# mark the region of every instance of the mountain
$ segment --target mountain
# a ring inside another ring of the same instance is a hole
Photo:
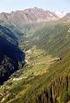
[[[4,82],[4,81],[8,79],[8,77],[18,69],[19,69],[19,66],[23,65],[25,60],[25,56],[24,52],[20,49],[18,44],[18,42],[19,44],[18,39],[15,35],[15,33],[14,33],[7,27],[0,25],[0,84]]]
[[[27,63],[26,64],[22,69],[14,73],[6,83],[0,87],[0,99],[1,103],[22,103],[69,103],[70,101],[70,34],[68,31],[70,24],[62,22],[61,23],[55,22],[57,23],[49,23],[38,29],[37,29],[33,35],[26,38],[25,41],[23,41],[22,47],[28,47],[26,51],[25,51]]]
[[[67,13],[62,19],[61,17],[61,21],[66,22],[70,22],[70,13]]]
[[[45,23],[54,21],[54,22],[59,20],[62,19],[62,16],[63,18],[65,13],[57,12],[52,12],[48,10],[44,10],[40,8],[34,7],[35,8],[30,8],[22,10],[14,11],[13,11],[10,13],[6,13],[4,12],[0,13],[0,22],[5,22],[5,24],[8,23],[6,24],[12,25],[16,28],[23,33],[25,33],[25,35],[28,31],[31,32],[32,31],[31,28],[34,29],[32,28],[36,28],[36,29],[41,25],[43,24],[41,23]]]
[[[65,18],[68,19],[66,18],[70,19],[70,13],[68,13],[63,17]]]
[[[0,85],[0,102],[3,103],[69,103],[70,101],[70,34],[69,30],[70,26],[70,22],[66,22],[69,18],[69,14],[67,14],[62,18],[58,19],[58,16],[55,16],[56,18],[56,20],[51,20],[53,19],[48,20],[48,18],[53,18],[54,16],[52,17],[50,17],[51,12],[42,10],[43,9],[35,8],[31,8],[29,9],[25,9],[27,10],[13,12],[9,14],[6,13],[1,13],[1,15],[4,14],[3,15],[0,22],[2,23],[0,27],[0,32],[1,30],[0,37],[0,51],[2,60],[1,59],[0,70],[0,75],[1,75],[0,79],[1,81],[3,80],[5,81],[3,85]],[[23,32],[21,36],[21,38],[19,38],[21,33],[17,32],[20,30],[20,32],[22,28]],[[19,45],[17,37],[20,39],[20,45]],[[25,65],[23,66],[24,61],[26,61]],[[22,50],[25,49],[25,54]],[[6,55],[2,56],[2,54],[3,53]],[[52,13],[52,15],[55,15],[55,13]],[[63,18],[67,18],[65,19],[63,21]],[[19,67],[23,68],[21,69],[19,69]],[[13,14],[12,18],[10,15],[12,15]],[[15,71],[17,72],[13,72],[13,70]],[[13,73],[12,75],[9,73]],[[8,78],[6,77],[8,74]],[[20,70],[16,71],[18,69]],[[47,20],[49,21],[44,21]],[[21,16],[22,14],[22,18]],[[23,18],[24,16],[24,20]],[[2,19],[3,17],[3,21]]]
[[[56,11],[55,14],[60,18],[64,17],[66,14],[67,13],[63,12]]]
[[[36,8],[31,8],[20,11],[17,11],[9,13],[4,13],[6,12],[0,13],[0,18],[1,22],[2,20],[11,24],[13,24],[19,28],[24,28],[24,24],[34,23],[45,22],[56,20],[60,19],[59,18],[56,14],[47,10],[45,10],[38,8],[34,7]]]
[[[34,47],[32,46],[36,46],[40,49],[41,49],[45,50],[48,54],[57,55],[55,56],[60,55],[61,55],[65,49],[69,48],[70,46],[70,42],[69,44],[70,38],[70,32],[68,32],[70,27],[70,23],[54,22],[56,23],[52,22],[50,23],[48,23],[43,26],[39,26],[42,27],[38,29],[31,35],[33,36],[27,36],[25,40],[24,41],[25,46],[26,44],[26,49],[29,48]]]
[[[58,17],[55,13],[48,11],[50,10],[45,10],[38,8],[34,7],[36,8],[30,9],[28,9],[24,10],[24,13],[29,16],[31,16],[32,23],[33,22],[37,22],[35,21],[40,22],[44,22],[58,19]]]

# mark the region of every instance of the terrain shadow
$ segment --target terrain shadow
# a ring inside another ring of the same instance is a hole
[[[9,76],[17,70],[21,68],[22,68],[23,64],[24,66],[25,60],[25,53],[21,50],[17,44],[18,44],[18,42],[13,38],[12,37],[12,36],[7,36],[9,35],[8,33],[6,38],[6,34],[5,35],[4,37],[4,35],[0,35],[0,84],[3,84],[5,80],[6,81],[9,77]],[[0,34],[3,32],[0,26]],[[7,29],[7,32],[6,33],[9,31]],[[3,31],[5,32],[5,30]],[[14,42],[16,41],[16,43]]]

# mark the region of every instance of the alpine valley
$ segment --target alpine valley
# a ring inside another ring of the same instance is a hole
[[[63,13],[62,12],[60,16],[58,13],[47,10],[44,10],[40,8],[34,7],[35,8],[30,8],[23,10],[14,11],[10,13],[6,13],[4,12],[0,13],[0,103],[70,103],[70,13],[65,14]]]

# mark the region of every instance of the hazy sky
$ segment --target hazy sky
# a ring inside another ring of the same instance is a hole
[[[7,12],[18,10],[24,9],[32,7],[37,7],[46,9],[54,11],[68,11],[69,13],[70,9],[70,0],[0,0],[0,12],[6,11]]]

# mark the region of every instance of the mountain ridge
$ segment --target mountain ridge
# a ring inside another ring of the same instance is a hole
[[[48,10],[44,10],[36,7],[33,8],[25,9],[26,10],[22,10],[18,11],[20,10],[13,12],[9,13],[5,13],[5,12],[0,13],[0,19],[3,20],[10,22],[10,20],[15,23],[15,19],[17,22],[19,19],[21,23],[22,19],[24,23],[28,23],[26,22],[30,23],[35,22],[46,22],[44,21],[48,22],[46,21],[56,20],[60,18],[54,13]],[[14,19],[14,20],[13,21],[13,19]]]

